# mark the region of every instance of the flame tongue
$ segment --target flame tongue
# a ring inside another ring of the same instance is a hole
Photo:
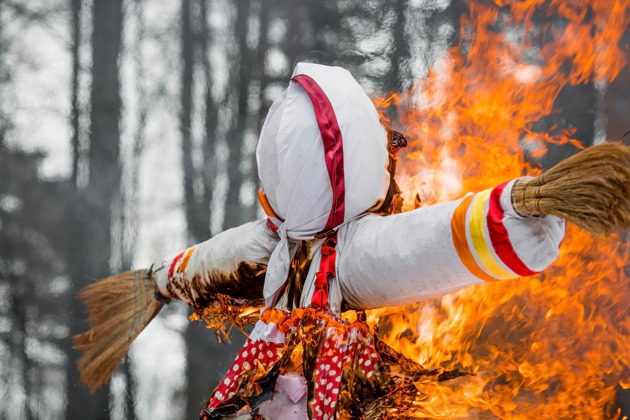
[[[628,250],[618,237],[596,241],[569,225],[559,261],[539,277],[473,287],[399,311],[378,310],[370,312],[370,323],[379,322],[382,340],[427,368],[468,369],[476,374],[444,383],[417,384],[429,398],[425,409],[435,417],[564,418],[618,418],[619,412],[615,405],[616,387],[630,388],[630,319],[627,308],[630,301],[630,282],[625,272]],[[532,125],[553,111],[553,103],[564,86],[590,82],[604,85],[611,82],[627,64],[627,55],[619,44],[630,22],[630,1],[533,0],[496,2],[469,3],[469,14],[461,19],[461,44],[449,50],[444,59],[436,63],[426,79],[406,94],[375,100],[379,110],[398,104],[399,116],[397,122],[409,141],[408,153],[398,164],[397,179],[409,204],[417,193],[424,205],[457,198],[467,191],[478,191],[526,173],[534,175],[541,171],[524,160],[523,145],[532,157],[542,157],[549,143],[579,145],[569,128],[537,134]]]

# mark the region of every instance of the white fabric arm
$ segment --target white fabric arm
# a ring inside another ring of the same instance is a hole
[[[343,297],[351,307],[365,309],[387,306],[398,306],[443,295],[473,284],[489,281],[504,280],[534,274],[544,269],[558,256],[558,247],[564,235],[564,220],[551,216],[523,218],[517,215],[512,208],[510,198],[513,181],[454,202],[440,204],[400,214],[384,217],[368,215],[339,229],[337,273]]]
[[[225,231],[202,243],[188,249],[173,259],[168,270],[162,270],[166,274],[160,274],[157,281],[159,290],[166,296],[171,296],[185,301],[193,306],[205,306],[203,301],[216,293],[227,294],[238,298],[253,299],[262,299],[264,276],[269,258],[278,241],[278,237],[267,225],[266,220],[259,220]]]

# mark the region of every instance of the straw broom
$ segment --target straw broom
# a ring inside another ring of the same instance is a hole
[[[620,228],[630,228],[630,147],[617,143],[606,143],[590,147],[561,162],[543,174],[533,179],[522,179],[515,184],[512,190],[512,203],[515,210],[520,216],[538,216],[546,214],[560,217],[574,223],[580,228],[591,234],[597,235],[602,234],[607,235]]]
[[[78,298],[84,301],[88,309],[89,315],[87,320],[91,328],[86,332],[73,336],[74,348],[83,352],[83,356],[78,360],[78,368],[83,382],[92,392],[108,381],[133,342],[140,333],[157,314],[167,301],[156,294],[154,281],[155,271],[142,269],[108,277],[86,287],[79,293]]]

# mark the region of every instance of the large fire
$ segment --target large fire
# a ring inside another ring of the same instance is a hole
[[[618,388],[630,388],[630,280],[626,272],[628,249],[620,237],[593,239],[569,225],[559,260],[541,276],[472,287],[442,298],[395,311],[386,309],[369,312],[369,322],[379,325],[380,336],[389,344],[426,367],[461,368],[475,374],[440,384],[418,384],[430,399],[423,406],[427,416],[455,418],[620,418],[620,413],[614,402]],[[554,102],[564,85],[611,82],[627,64],[628,55],[620,41],[630,22],[630,0],[495,0],[469,4],[469,12],[461,19],[461,40],[410,92],[376,101],[381,111],[393,105],[398,111],[396,124],[407,136],[410,144],[397,168],[397,178],[411,206],[417,194],[423,205],[455,199],[470,191],[479,191],[524,174],[536,175],[541,169],[525,160],[523,149],[533,158],[544,155],[548,143],[576,143],[569,129],[545,133],[533,132],[532,123],[551,113]]]

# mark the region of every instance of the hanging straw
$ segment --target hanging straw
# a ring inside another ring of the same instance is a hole
[[[155,294],[154,271],[142,269],[108,277],[86,287],[79,293],[78,298],[85,302],[89,313],[88,322],[91,328],[86,332],[73,336],[74,348],[84,353],[78,363],[78,368],[83,382],[92,392],[108,381],[134,340],[157,314],[167,301]]]
[[[520,180],[514,185],[511,196],[514,209],[522,216],[537,216],[545,214],[557,216],[572,222],[582,229],[592,234],[609,234],[618,228],[630,228],[630,147],[617,143],[606,143],[588,148],[559,163],[545,173],[535,178]]]

